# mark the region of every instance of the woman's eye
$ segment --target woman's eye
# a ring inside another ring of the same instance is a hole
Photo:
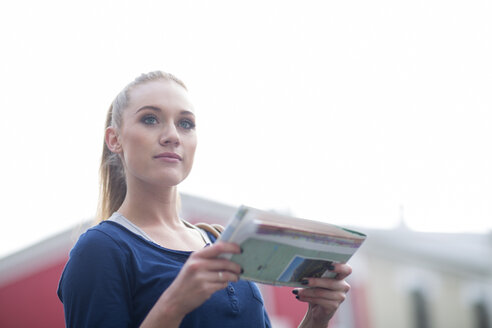
[[[195,127],[195,123],[193,121],[189,120],[182,120],[180,121],[179,122],[179,127],[186,129],[193,129]]]
[[[142,121],[143,123],[148,125],[152,125],[157,123],[157,119],[153,116],[144,116],[142,119]]]

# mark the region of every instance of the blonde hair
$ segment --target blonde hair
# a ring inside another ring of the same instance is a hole
[[[99,202],[96,217],[96,221],[101,221],[110,217],[121,205],[125,198],[127,189],[124,168],[120,156],[109,149],[104,141],[99,173],[100,177],[100,187]],[[109,108],[106,118],[105,129],[111,126],[117,129],[121,127],[122,121],[122,115],[129,103],[131,90],[136,86],[149,82],[159,80],[164,80],[173,81],[187,90],[185,84],[172,74],[160,71],[153,71],[139,76],[125,87],[115,98]]]

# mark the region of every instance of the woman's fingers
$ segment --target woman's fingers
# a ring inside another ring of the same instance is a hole
[[[213,258],[217,257],[222,254],[237,254],[241,253],[241,249],[238,244],[222,242],[218,242],[208,247],[206,247],[200,250],[193,253],[194,256],[199,256],[205,258]]]
[[[331,316],[346,298],[346,294],[350,291],[350,285],[343,279],[351,274],[352,269],[348,264],[334,264],[333,271],[337,274],[335,278],[308,278],[304,280],[305,286],[308,288],[302,288],[294,289],[293,292],[296,296],[297,299],[303,302],[307,302],[312,306],[316,306],[316,308],[323,309],[323,311],[327,316]]]
[[[242,271],[242,267],[238,264],[226,259],[218,257],[219,255],[227,253],[240,253],[240,248],[237,244],[229,243],[220,243],[220,242],[211,246],[195,252],[189,258],[185,265],[184,271],[189,273],[190,275],[195,276],[201,274],[206,274],[204,278],[208,281],[215,281],[219,282],[228,281],[237,281]]]
[[[235,282],[239,280],[239,276],[242,270],[241,266],[229,260],[219,257],[219,255],[227,253],[240,253],[240,246],[230,243],[218,243],[192,253],[186,262],[175,280],[161,296],[164,303],[174,304],[185,314],[199,306],[211,296],[216,291],[226,288],[229,282]]]
[[[211,271],[217,271],[231,272],[237,275],[241,274],[242,270],[241,266],[238,264],[233,262],[226,259],[213,259],[191,258],[188,261],[187,266],[189,270],[195,273],[202,270]]]
[[[227,283],[231,281],[236,283],[239,279],[239,275],[226,271],[218,271],[216,272],[210,272],[211,276],[210,281],[212,281],[221,284],[225,284],[227,287]]]
[[[300,297],[305,298],[321,298],[331,300],[339,300],[343,301],[345,299],[345,295],[350,291],[350,286],[347,282],[343,280],[339,280],[328,278],[310,278],[307,287],[311,288],[302,288],[294,290],[294,294]]]
[[[305,298],[317,298],[331,300],[338,300],[343,301],[346,295],[350,289],[350,285],[346,282],[332,279],[330,279],[331,281],[324,283],[324,287],[320,287],[306,288],[297,289],[294,293],[300,297]]]
[[[335,279],[340,280],[342,280],[349,276],[352,272],[352,269],[350,265],[341,263],[334,263],[333,266],[334,266],[334,270],[331,271],[337,273]]]
[[[229,282],[235,282],[239,280],[239,276],[230,272],[224,271],[208,271],[210,272],[205,272],[201,274],[201,278],[197,277],[198,284],[197,284],[196,288],[201,288],[207,295],[221,289],[227,288]]]
[[[231,254],[237,254],[241,252],[240,247],[236,244],[219,242],[211,246],[195,252],[192,254],[187,262],[187,266],[193,271],[205,270],[209,271],[224,272],[224,273],[228,272],[232,273],[236,276],[242,273],[242,269],[240,265],[229,260],[221,258],[219,258],[219,255],[228,253]],[[236,277],[229,279],[229,281],[236,281]],[[230,278],[232,276],[227,273],[226,277]]]
[[[323,285],[327,287],[319,287],[295,289],[293,291],[299,301],[309,303],[309,308],[315,317],[322,322],[330,319],[341,304],[345,301],[347,292],[351,287],[344,281],[327,278],[320,278],[331,281],[325,285],[326,281],[323,281]],[[313,285],[318,282],[312,281]]]
[[[306,288],[306,290],[318,288],[336,291],[341,291],[347,293],[350,289],[350,285],[344,280],[339,280],[338,277],[336,278],[309,278],[305,280],[308,282],[305,287],[312,287],[310,288]]]

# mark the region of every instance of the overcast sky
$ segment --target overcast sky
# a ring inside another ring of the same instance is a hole
[[[489,232],[492,228],[492,3],[486,0],[366,1],[77,1],[26,1],[3,1],[0,5],[0,116],[0,194],[2,221],[0,232],[0,257],[75,225],[94,216],[98,194],[98,170],[105,114],[110,103],[119,90],[140,73],[158,69],[171,72],[185,81],[196,108],[199,141],[194,170],[180,191],[234,205],[242,204],[285,211],[301,217],[363,227],[393,228],[402,217],[410,228],[425,231],[462,232]]]

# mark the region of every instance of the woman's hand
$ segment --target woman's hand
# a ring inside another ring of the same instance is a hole
[[[292,290],[299,301],[309,303],[308,311],[299,327],[321,327],[326,328],[330,320],[340,305],[345,299],[350,286],[344,279],[351,274],[352,269],[349,265],[339,263],[333,265],[333,272],[337,273],[336,278],[308,278],[305,280],[307,288],[299,288]]]
[[[166,289],[143,322],[142,327],[158,327],[158,325],[150,324],[159,322],[166,327],[178,327],[184,316],[202,304],[214,293],[219,290],[227,287],[229,281],[235,282],[239,280],[242,269],[239,265],[231,261],[225,259],[219,258],[219,255],[227,253],[237,254],[242,252],[238,244],[219,242],[192,253],[184,265],[174,282]]]

